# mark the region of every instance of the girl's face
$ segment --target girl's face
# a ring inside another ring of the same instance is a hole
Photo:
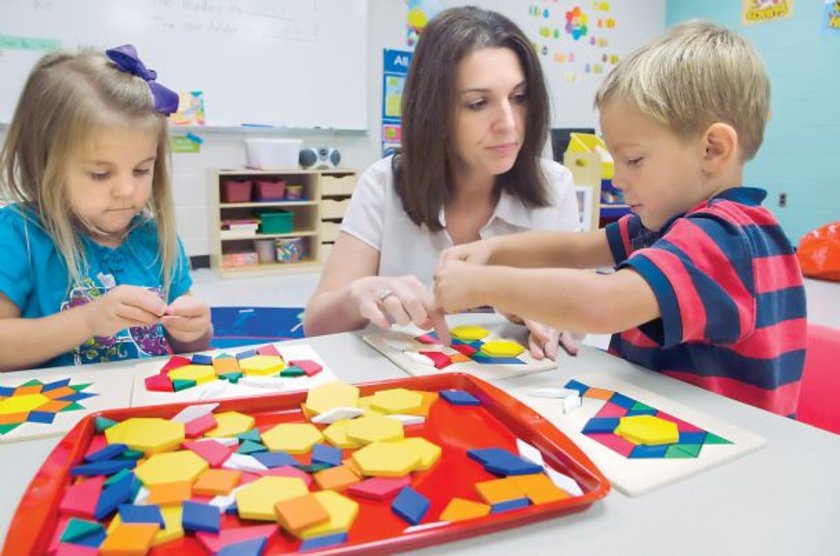
[[[132,129],[127,126],[103,127],[94,131],[90,150],[82,149],[69,161],[66,175],[71,208],[74,214],[89,230],[94,241],[103,245],[114,247],[120,245],[127,230],[135,215],[141,211],[150,198],[158,144],[158,133],[154,130],[144,130],[142,126]]]
[[[483,48],[471,52],[460,62],[457,72],[456,96],[458,105],[456,112],[453,166],[457,173],[464,175],[495,176],[505,173],[512,168],[521,147],[524,135],[528,96],[527,85],[522,67],[514,51],[508,48]]]

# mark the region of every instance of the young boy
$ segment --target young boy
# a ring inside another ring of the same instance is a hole
[[[771,212],[759,206],[767,192],[741,186],[743,166],[760,147],[769,107],[769,81],[760,58],[745,40],[725,29],[703,22],[690,22],[677,27],[616,65],[595,96],[604,139],[615,160],[614,186],[621,189],[633,213],[599,231],[581,234],[543,233],[518,234],[454,247],[443,253],[436,275],[436,301],[449,312],[485,304],[562,329],[614,334],[610,351],[638,364],[783,415],[795,414],[805,353],[806,310],[802,278],[790,244]],[[616,265],[616,273],[601,276],[581,269]],[[502,264],[537,268],[519,270]]]

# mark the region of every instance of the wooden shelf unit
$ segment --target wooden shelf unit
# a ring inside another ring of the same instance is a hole
[[[208,177],[210,215],[209,220],[210,262],[213,269],[222,277],[245,276],[284,272],[317,270],[325,258],[325,249],[329,249],[334,239],[334,225],[343,215],[347,203],[339,204],[349,198],[356,180],[356,171],[348,169],[321,169],[257,170],[245,168],[236,170],[211,170]],[[222,202],[223,183],[227,180],[272,180],[283,179],[289,185],[303,185],[302,198],[298,200],[260,201],[229,203]],[[228,253],[255,251],[254,240],[265,239],[292,238],[300,237],[305,247],[305,255],[300,261],[293,263],[272,262],[243,266],[223,266],[223,256]],[[222,220],[257,218],[258,209],[275,210],[283,209],[292,212],[293,231],[286,233],[265,233],[245,231],[223,234]]]

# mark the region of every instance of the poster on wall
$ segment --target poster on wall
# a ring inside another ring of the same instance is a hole
[[[840,0],[826,0],[822,17],[821,18],[821,31],[823,35],[828,35],[836,37],[840,37]]]
[[[383,84],[382,107],[382,156],[387,156],[401,145],[401,105],[402,93],[412,56],[412,52],[408,51],[392,49],[383,49]]]
[[[763,23],[769,21],[787,18],[791,16],[793,12],[793,6],[794,0],[742,0],[742,22],[745,24]]]

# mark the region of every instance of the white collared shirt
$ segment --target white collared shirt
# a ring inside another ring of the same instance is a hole
[[[359,178],[341,227],[343,231],[361,240],[380,252],[379,276],[413,275],[430,288],[433,283],[433,273],[442,250],[454,245],[446,229],[433,233],[424,225],[419,228],[405,213],[393,185],[392,157],[387,157],[371,165]],[[541,165],[550,191],[551,205],[539,208],[528,208],[511,194],[503,191],[492,215],[478,233],[484,238],[532,230],[574,231],[578,225],[578,210],[571,172],[562,165],[547,159],[541,159]],[[441,224],[446,225],[441,208]]]

